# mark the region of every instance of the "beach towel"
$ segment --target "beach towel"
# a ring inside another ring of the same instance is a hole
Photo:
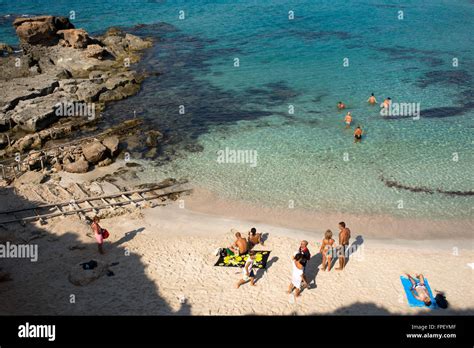
[[[239,256],[240,255],[229,255],[227,256],[221,255],[215,265],[215,266],[230,267],[244,267],[249,255],[247,254]],[[271,251],[256,251],[255,249],[256,255],[254,263],[253,268],[261,269],[265,268]]]
[[[426,307],[426,306],[423,302],[416,299],[413,295],[410,289],[412,288],[412,284],[410,280],[406,277],[402,276],[400,276],[401,282],[406,294],[407,299],[409,307]],[[437,305],[435,299],[432,294],[429,284],[428,280],[424,277],[425,285],[426,287],[432,302],[431,306],[427,307],[428,308],[433,309],[437,308]]]

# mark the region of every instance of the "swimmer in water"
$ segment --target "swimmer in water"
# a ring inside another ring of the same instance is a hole
[[[345,119],[346,129],[351,127],[350,126],[352,121],[352,119],[351,112],[348,112],[345,117]]]
[[[361,142],[361,140],[363,132],[360,126],[361,125],[358,125],[354,132],[354,141],[355,143],[360,142]]]
[[[391,98],[389,97],[385,99],[382,105],[382,107],[388,109],[390,106],[391,102]]]
[[[340,110],[345,109],[346,106],[345,105],[342,101],[339,101],[337,105],[337,108]]]
[[[377,101],[374,95],[374,93],[371,93],[371,95],[367,101],[369,104],[373,105],[377,103]]]

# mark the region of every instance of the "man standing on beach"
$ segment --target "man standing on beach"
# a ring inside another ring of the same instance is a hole
[[[340,222],[339,225],[340,232],[339,235],[339,244],[338,248],[339,266],[336,270],[343,270],[345,266],[346,260],[346,256],[347,248],[349,245],[350,236],[351,236],[349,227],[347,229],[345,222]]]
[[[310,252],[307,246],[308,246],[308,242],[306,240],[302,240],[304,241],[301,241],[299,249],[297,254],[302,254],[303,256],[299,262],[303,267],[303,284],[304,288],[308,288],[308,283],[305,271],[306,271],[306,265],[309,260],[310,260],[311,256]]]

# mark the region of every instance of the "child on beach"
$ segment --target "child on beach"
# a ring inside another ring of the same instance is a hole
[[[103,245],[103,240],[107,238],[109,234],[107,230],[103,229],[99,224],[100,220],[98,216],[95,216],[91,225],[91,227],[94,233],[96,240],[98,244],[98,249],[100,254],[104,254]]]
[[[249,281],[251,286],[256,286],[254,282],[255,282],[255,275],[253,269],[252,269],[256,255],[256,251],[249,251],[249,256],[246,262],[242,272],[243,276],[241,280],[237,283],[236,288],[238,288]]]
[[[342,101],[339,101],[337,105],[337,108],[340,110],[345,109],[346,106],[345,105]]]
[[[321,245],[320,252],[322,255],[322,260],[321,271],[325,271],[328,266],[328,273],[331,269],[332,265],[332,260],[335,240],[332,238],[332,234],[333,235],[331,230],[326,230],[325,235]]]

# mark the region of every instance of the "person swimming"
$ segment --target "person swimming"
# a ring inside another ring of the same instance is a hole
[[[351,112],[347,112],[346,117],[345,115],[345,120],[346,128],[350,128],[350,127],[352,120]]]
[[[358,125],[354,132],[354,141],[355,143],[360,142],[361,142],[363,132],[360,126],[361,125]]]
[[[374,95],[374,93],[371,93],[371,95],[367,101],[368,103],[372,105],[377,104],[377,101]]]
[[[337,108],[340,110],[345,109],[346,106],[345,105],[342,101],[339,101],[337,105]]]
[[[388,109],[390,107],[391,103],[391,98],[389,97],[387,97],[382,104],[381,107],[384,108]]]

